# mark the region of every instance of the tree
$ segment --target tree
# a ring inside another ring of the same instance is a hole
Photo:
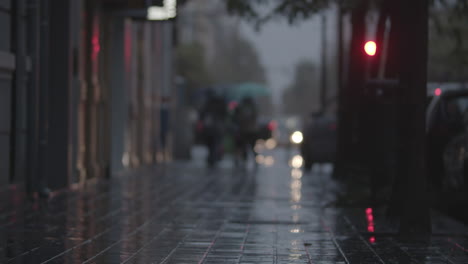
[[[214,84],[221,84],[232,83],[249,82],[266,83],[265,71],[261,63],[255,48],[250,42],[241,35],[237,34],[233,34],[228,38],[224,39],[218,48],[213,63],[208,67]]]
[[[428,76],[430,81],[444,82],[449,81],[455,81],[466,82],[468,79],[468,29],[466,26],[468,22],[468,17],[461,11],[460,2],[456,2],[450,5],[444,2],[432,8],[431,13],[429,33],[429,59]]]
[[[194,93],[197,89],[203,88],[211,83],[211,78],[205,62],[204,50],[203,46],[197,43],[192,43],[188,44],[183,44],[178,46],[176,52],[176,67],[179,75],[185,78],[186,83],[188,91],[187,91],[190,95]]]
[[[312,1],[306,0],[284,0],[280,1],[262,0],[227,0],[227,8],[230,13],[233,14],[239,15],[254,22],[259,26],[264,23],[275,17],[286,17],[290,23],[292,23],[306,19],[324,9],[334,2],[334,0],[316,0]],[[259,7],[267,5],[271,7],[269,12],[265,13],[260,11]],[[348,1],[335,1],[338,2],[343,3],[343,6],[348,6]],[[353,0],[357,2],[361,0]]]
[[[235,34],[226,35],[218,40],[218,47],[213,61],[209,67],[209,71],[214,85],[221,84],[229,84],[251,82],[265,84],[266,82],[266,77],[264,68],[261,62],[256,49],[248,40],[238,33],[238,30],[234,30]],[[271,114],[273,110],[273,106],[271,101],[271,97],[262,97],[257,100],[261,114]]]

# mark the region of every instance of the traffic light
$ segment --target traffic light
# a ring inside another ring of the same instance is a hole
[[[373,56],[375,55],[377,50],[377,46],[375,42],[373,41],[367,41],[364,46],[364,50],[368,56]]]

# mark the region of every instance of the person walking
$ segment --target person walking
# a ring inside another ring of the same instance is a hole
[[[226,100],[222,97],[218,95],[211,89],[207,93],[207,98],[200,112],[200,123],[203,128],[203,140],[208,150],[207,164],[211,167],[215,165],[222,157],[222,145],[224,137],[225,124],[228,112]]]
[[[257,107],[253,98],[249,97],[244,97],[241,101],[235,110],[234,115],[234,122],[237,128],[236,143],[236,158],[235,162],[237,166],[239,163],[239,157],[246,164],[250,150],[256,158],[255,146],[258,134],[257,119],[258,114]]]

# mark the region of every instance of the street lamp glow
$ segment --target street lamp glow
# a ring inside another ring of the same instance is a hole
[[[375,42],[373,41],[369,41],[365,43],[364,49],[367,55],[372,56],[374,56],[376,54],[377,46]]]
[[[157,6],[152,6],[148,8],[147,13],[147,19],[150,20],[167,20],[173,18],[175,18],[177,14],[177,0],[164,0],[163,3],[163,7]]]
[[[295,131],[291,136],[291,142],[295,144],[299,144],[302,143],[303,139],[303,135],[302,132],[298,131]]]

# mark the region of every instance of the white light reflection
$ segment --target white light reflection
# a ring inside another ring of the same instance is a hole
[[[269,139],[265,142],[265,144],[266,148],[270,150],[274,149],[275,147],[276,149],[277,144],[276,140],[272,138],[271,138]]]
[[[291,191],[291,200],[294,202],[300,202],[302,194],[301,193],[300,189],[295,189]]]
[[[295,229],[291,229],[290,232],[293,233],[299,233],[302,231],[298,228],[293,228]]]
[[[257,155],[256,158],[256,162],[259,164],[263,164],[265,159],[266,158],[262,155]]]
[[[300,206],[302,205],[293,204],[295,205],[291,205],[291,209],[296,210],[303,208]]]
[[[291,189],[294,190],[299,190],[299,192],[302,186],[302,184],[301,180],[292,180],[291,185]]]
[[[301,168],[303,164],[303,159],[301,155],[296,155],[291,159],[290,164],[290,166],[297,169]]]
[[[266,156],[264,160],[264,165],[268,167],[270,167],[274,165],[275,161],[273,157],[271,156]]]
[[[291,172],[291,181],[290,185],[291,193],[290,191],[291,197],[291,201],[296,203],[301,201],[302,196],[302,191],[301,193],[302,183],[301,179],[302,177],[302,171],[297,168],[293,168]],[[292,159],[291,164],[294,165],[299,165],[300,162],[302,166],[302,158],[299,154]],[[295,209],[297,208],[292,208]]]
[[[289,260],[300,260],[300,259],[302,256],[302,254],[294,253],[296,254],[290,253],[289,256]]]
[[[294,168],[291,173],[292,178],[295,179],[301,179],[303,175],[303,174],[302,170],[295,168]]]
[[[263,151],[265,147],[265,143],[264,140],[257,140],[254,147],[255,152],[259,153]]]

